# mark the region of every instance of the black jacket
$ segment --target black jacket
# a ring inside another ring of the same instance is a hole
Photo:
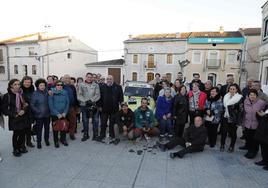
[[[222,100],[227,93],[228,93],[228,89],[229,85],[227,84],[226,84],[222,86],[220,90],[220,95],[222,98]]]
[[[126,114],[122,112],[124,111],[120,110],[116,115],[116,123],[117,123],[119,127],[123,127],[125,124],[129,130],[130,129],[134,127],[135,117],[135,116],[132,110],[128,108],[128,113]]]
[[[256,131],[255,135],[255,139],[259,141],[262,144],[267,144],[268,146],[268,114],[264,115],[263,117],[259,117],[257,114],[257,116],[259,120],[259,124]],[[268,105],[267,104],[264,111],[268,109]]]
[[[16,95],[9,91],[8,93],[4,95],[2,103],[2,111],[4,115],[8,116],[8,120],[9,130],[21,130],[29,126],[28,110],[30,109],[26,108],[24,109],[25,113],[24,115],[16,117],[17,113],[16,112]],[[26,99],[23,96],[24,100]]]
[[[98,103],[98,105],[102,108],[102,112],[106,113],[110,113],[114,114],[118,112],[120,103],[123,102],[123,94],[122,87],[119,85],[115,83],[113,83],[113,85],[109,87],[107,84],[105,84],[100,88],[101,96],[100,100]]]
[[[186,129],[186,130],[184,134],[184,138],[186,142],[189,142],[193,145],[191,146],[196,146],[204,148],[207,137],[207,130],[205,126],[203,125],[202,125],[199,127],[198,128],[192,125]]]
[[[243,120],[243,98],[241,98],[241,100],[235,104],[228,106],[228,109],[230,117],[228,119],[228,123],[231,123],[237,125],[241,125]]]
[[[176,124],[183,124],[187,123],[188,117],[189,104],[188,100],[186,96],[178,95],[177,94],[174,98],[173,111],[173,116],[177,118],[175,120]]]

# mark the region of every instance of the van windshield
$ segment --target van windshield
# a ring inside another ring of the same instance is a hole
[[[153,88],[149,88],[133,87],[127,87],[129,86],[125,87],[124,95],[127,96],[140,96],[145,97],[149,96],[152,97],[153,95]]]

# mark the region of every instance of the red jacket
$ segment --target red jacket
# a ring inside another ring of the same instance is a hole
[[[207,96],[204,92],[200,91],[199,100],[198,104],[199,110],[204,110],[205,108],[205,104]],[[189,99],[193,96],[193,92],[191,91],[189,91],[188,95]]]

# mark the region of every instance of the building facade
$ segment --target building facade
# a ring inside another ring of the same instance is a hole
[[[46,77],[49,75],[53,75],[62,76],[65,74],[69,74],[75,77],[81,76],[81,74],[86,74],[86,68],[84,64],[97,61],[98,57],[97,51],[89,47],[80,41],[73,37],[65,36],[50,36],[46,33],[38,33],[10,39],[0,42],[2,44],[0,46],[6,49],[7,64],[8,66],[5,79],[9,79],[16,78],[20,79],[26,75],[33,77],[35,79],[42,77]]]
[[[8,78],[8,68],[7,53],[7,47],[3,45],[0,45],[0,80],[7,80]]]
[[[194,73],[199,73],[201,81],[212,80],[213,85],[220,84],[225,84],[227,75],[233,75],[236,83],[240,83],[241,79],[240,77],[241,67],[241,58],[244,38],[239,31],[225,31],[224,32],[222,28],[220,32],[192,32],[189,36],[187,42],[187,54],[186,58],[191,62],[185,67],[183,72],[186,77],[188,82],[191,82]]]
[[[259,50],[260,60],[260,72],[259,79],[260,79],[263,86],[267,86],[268,84],[268,0],[262,7],[262,21],[261,40],[261,46]]]
[[[242,86],[246,84],[247,77],[248,78],[253,78],[256,80],[258,80],[260,67],[259,68],[260,63],[260,59],[259,52],[261,37],[261,28],[240,28],[239,30],[243,35],[245,39],[244,46],[243,45],[242,65],[242,73],[241,77],[242,82],[241,84]]]
[[[173,33],[169,34],[140,35],[134,37],[130,36],[128,40],[124,41],[125,73],[125,80],[142,81],[148,82],[154,79],[156,73],[167,74],[169,80],[173,82],[176,78],[177,73],[180,72],[179,61],[185,61],[186,43],[186,39],[187,35],[184,33]]]

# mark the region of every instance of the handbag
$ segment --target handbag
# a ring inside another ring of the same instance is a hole
[[[56,120],[53,124],[53,130],[56,131],[68,131],[69,127],[69,122],[68,120],[64,118],[65,119],[60,119]]]

